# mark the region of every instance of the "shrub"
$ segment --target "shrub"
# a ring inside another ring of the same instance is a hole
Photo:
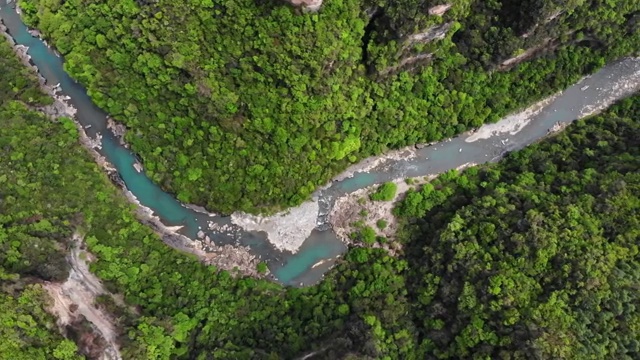
[[[377,190],[377,191],[370,196],[371,200],[378,201],[389,201],[393,199],[396,193],[397,189],[397,185],[392,182],[388,182],[381,185]]]

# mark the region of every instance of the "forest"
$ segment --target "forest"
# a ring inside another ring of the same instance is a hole
[[[202,205],[215,212],[229,213],[233,211],[270,212],[299,203],[341,170],[365,157],[415,143],[436,141],[495,120],[509,112],[561,89],[610,60],[638,53],[640,1],[632,0],[481,0],[431,1],[329,0],[315,13],[306,13],[280,0],[199,1],[93,0],[19,0],[26,23],[38,29],[64,56],[66,70],[85,87],[96,104],[129,128],[126,139],[141,157],[149,177],[183,202]]]
[[[13,177],[13,168],[28,167],[22,171],[35,170],[30,162],[22,162],[30,152],[31,156],[39,154],[31,149],[26,153],[14,148],[12,144],[26,142],[30,135],[15,127],[13,121],[20,122],[19,116],[27,115],[26,106],[48,105],[52,100],[39,90],[37,79],[15,56],[10,45],[1,36],[0,44],[0,100],[0,306],[0,359],[68,360],[79,359],[77,346],[73,341],[66,339],[55,330],[55,317],[43,310],[50,300],[41,286],[43,280],[65,280],[68,271],[64,258],[64,251],[58,248],[67,234],[54,226],[57,221],[53,218],[38,222],[39,215],[29,210],[29,192],[36,190],[30,182]],[[41,134],[35,126],[38,138],[43,139],[46,134]],[[44,167],[36,170],[46,173],[48,168]],[[24,144],[23,148],[29,148],[29,144]],[[61,151],[56,156],[61,158]],[[76,141],[70,138],[72,144]]]
[[[408,293],[413,302],[413,316],[422,346],[438,358],[492,358],[633,359],[640,356],[640,313],[637,308],[638,300],[637,284],[640,277],[640,256],[638,249],[640,234],[640,95],[623,101],[602,115],[578,121],[562,134],[508,155],[500,164],[470,168],[460,174],[451,172],[407,196],[396,212],[407,220],[405,253],[410,268],[407,272]]]
[[[234,277],[167,247],[156,234],[136,220],[132,207],[78,142],[78,131],[71,120],[63,118],[52,121],[32,108],[51,101],[37,91],[37,80],[22,67],[5,42],[0,43],[0,62],[7,71],[0,73],[0,184],[0,320],[0,359],[73,359],[90,356],[77,329],[56,330],[55,319],[43,310],[52,303],[41,286],[64,281],[70,271],[65,256],[72,244],[69,240],[72,233],[81,233],[96,259],[89,265],[112,293],[122,295],[127,306],[118,305],[108,297],[99,298],[99,305],[109,311],[117,327],[121,353],[125,359],[291,359],[315,352],[314,359],[402,359],[487,358],[632,359],[640,357],[640,319],[639,304],[640,258],[637,241],[640,236],[640,95],[624,100],[600,115],[576,122],[564,132],[509,155],[501,162],[445,174],[406,197],[396,210],[404,225],[400,236],[404,251],[396,257],[370,247],[352,248],[321,284],[306,288],[284,288],[268,281]]]

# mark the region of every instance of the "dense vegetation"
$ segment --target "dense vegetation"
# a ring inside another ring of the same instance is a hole
[[[442,1],[329,0],[318,13],[306,14],[277,0],[203,1],[148,1],[20,0],[27,21],[45,34],[66,57],[66,69],[85,86],[96,103],[131,129],[126,139],[143,159],[149,176],[183,201],[196,203],[225,212],[240,209],[249,211],[266,210],[299,203],[341,169],[367,155],[410,144],[437,140],[501,117],[506,112],[563,87],[611,59],[638,51],[640,2],[633,0],[493,0],[456,0],[443,16],[429,15],[428,9]],[[546,55],[514,68],[501,64],[510,57],[521,55]]]
[[[335,301],[344,297],[359,298],[342,291],[352,281],[382,284],[372,294],[381,299],[390,286],[401,286],[402,279],[393,273],[394,266],[390,257],[379,254],[360,254],[361,273],[308,289],[285,289],[273,283],[251,279],[235,279],[225,272],[205,266],[190,256],[176,252],[164,245],[159,237],[135,219],[133,208],[110,182],[79,143],[77,129],[69,119],[51,121],[40,113],[30,110],[26,105],[43,105],[51,101],[37,91],[35,78],[27,75],[6,44],[2,42],[0,63],[10,70],[0,74],[1,105],[0,110],[0,184],[0,318],[2,325],[0,343],[0,359],[73,359],[81,355],[73,342],[64,339],[56,329],[54,318],[42,310],[52,302],[41,287],[42,281],[59,282],[67,279],[69,267],[65,259],[71,234],[76,231],[83,235],[90,250],[98,259],[91,263],[92,271],[104,280],[110,290],[122,294],[131,308],[121,308],[107,297],[99,299],[112,313],[120,331],[121,351],[125,359],[211,358],[222,359],[276,358],[293,356],[335,333],[341,333],[354,312],[347,301]],[[367,267],[367,258],[383,259],[388,276],[384,277],[379,267]],[[67,331],[66,335],[76,341],[82,340],[82,333]],[[359,331],[366,332],[366,326],[361,323]]]
[[[0,39],[0,67],[3,71],[0,74],[0,103],[4,106],[8,104],[11,100],[18,100],[29,105],[46,105],[52,103],[52,99],[41,92],[37,85],[38,82],[31,70],[23,65],[14,54],[13,50],[3,35]]]
[[[370,195],[370,199],[376,201],[388,201],[392,200],[395,196],[397,189],[397,185],[392,182],[388,182],[379,186],[375,192]]]
[[[421,217],[404,251],[411,267],[408,272],[409,296],[414,300],[412,309],[422,346],[440,357],[508,358],[633,359],[640,357],[640,312],[637,307],[640,298],[636,287],[640,278],[640,215],[640,96],[621,102],[605,115],[578,122],[564,134],[512,154],[499,164],[469,169],[460,175],[451,173],[409,195],[399,209],[398,213]]]
[[[58,249],[55,239],[66,234],[57,232],[48,220],[38,222],[38,215],[28,211],[28,194],[35,189],[25,178],[13,178],[13,167],[22,167],[26,172],[33,168],[32,164],[24,161],[25,154],[14,147],[15,143],[27,142],[28,134],[16,132],[9,120],[20,117],[27,112],[23,104],[36,105],[46,105],[52,101],[38,90],[36,78],[18,61],[8,43],[1,36],[0,41],[0,88],[0,303],[0,359],[69,360],[76,358],[77,347],[72,341],[66,340],[56,331],[55,319],[43,310],[49,301],[45,292],[40,285],[33,283],[34,279],[59,280],[65,278],[67,271],[63,252]],[[17,204],[17,198],[23,199]]]
[[[3,357],[71,359],[77,356],[77,347],[54,332],[53,319],[41,310],[48,302],[39,284],[43,280],[62,281],[68,272],[64,256],[71,232],[80,231],[98,260],[90,265],[112,291],[123,294],[127,302],[137,308],[137,314],[103,299],[119,326],[123,356],[133,359],[165,359],[169,358],[264,359],[292,358],[317,349],[317,358],[361,358],[414,359],[437,358],[602,358],[631,359],[639,357],[640,313],[638,309],[640,202],[640,95],[625,101],[600,116],[579,122],[560,135],[513,154],[497,164],[448,173],[408,197],[397,211],[406,219],[403,257],[393,259],[380,249],[360,248],[350,250],[345,259],[319,286],[303,289],[284,289],[272,283],[250,279],[237,279],[166,247],[153,232],[135,220],[132,209],[78,143],[76,128],[68,119],[53,123],[24,105],[42,103],[41,97],[7,57],[5,45],[2,62],[14,71],[1,74],[0,89],[4,94],[0,116],[0,150],[6,154],[0,157],[0,251],[3,336],[0,340]]]

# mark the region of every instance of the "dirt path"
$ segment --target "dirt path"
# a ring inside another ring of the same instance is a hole
[[[86,261],[81,258],[82,248],[82,239],[78,234],[74,234],[73,239],[75,245],[67,258],[71,267],[68,279],[63,283],[49,283],[44,286],[54,301],[53,307],[49,310],[58,317],[58,325],[63,327],[72,323],[82,315],[91,323],[96,331],[103,337],[107,344],[101,359],[110,360],[121,360],[122,358],[119,352],[119,347],[116,341],[117,335],[114,325],[109,315],[104,311],[95,307],[95,300],[97,296],[108,293],[95,275],[90,272]]]

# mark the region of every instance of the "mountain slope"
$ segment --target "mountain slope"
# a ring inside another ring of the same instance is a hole
[[[197,203],[222,212],[271,210],[300,203],[316,188],[351,163],[387,149],[442,139],[483,123],[563,87],[612,58],[638,51],[637,16],[640,5],[634,0],[601,1],[530,0],[526,1],[414,1],[336,0],[324,2],[320,10],[312,14],[278,1],[140,1],[20,0],[27,21],[45,34],[66,57],[66,69],[85,86],[96,103],[130,128],[127,140],[142,158],[151,177],[183,201]],[[545,58],[511,69],[518,62],[545,54]]]

